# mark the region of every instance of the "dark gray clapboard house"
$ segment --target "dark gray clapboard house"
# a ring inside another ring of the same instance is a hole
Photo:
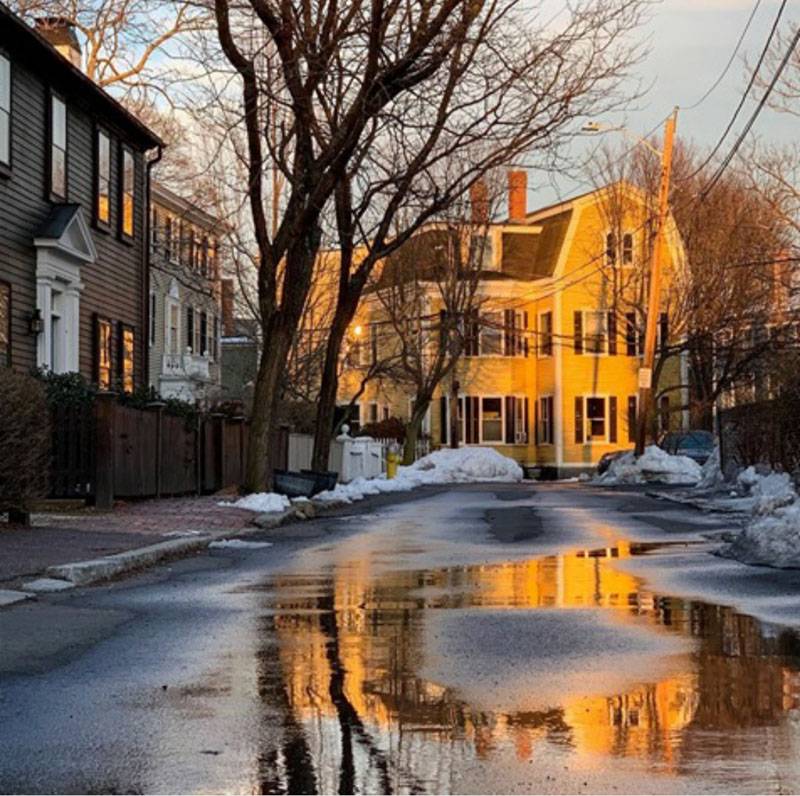
[[[133,389],[146,383],[148,282],[146,238],[147,208],[147,160],[155,158],[162,144],[158,137],[82,72],[80,48],[73,30],[55,18],[30,27],[0,2],[0,364],[24,372],[40,366],[56,372],[79,372],[103,388]]]

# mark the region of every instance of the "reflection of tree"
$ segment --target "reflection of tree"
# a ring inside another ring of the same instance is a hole
[[[786,710],[796,707],[798,639],[792,635],[765,638],[759,622],[730,609],[647,592],[640,580],[614,566],[639,548],[621,543],[609,548],[517,562],[411,571],[387,571],[374,575],[363,561],[336,569],[326,577],[279,580],[272,584],[276,647],[268,647],[275,685],[264,697],[287,716],[283,724],[289,738],[280,751],[288,770],[295,764],[308,779],[288,782],[291,791],[325,785],[325,773],[337,772],[339,792],[351,792],[368,780],[374,789],[443,790],[463,759],[492,757],[499,745],[513,746],[519,759],[528,759],[539,742],[570,749],[577,755],[638,756],[658,764],[664,772],[679,773],[685,762],[709,753],[708,737],[733,756],[736,741],[726,739],[728,730],[781,726]],[[426,611],[477,606],[526,608],[595,606],[612,612],[621,623],[644,622],[666,633],[697,639],[697,651],[675,658],[681,672],[612,696],[562,695],[561,704],[542,710],[501,712],[477,709],[449,688],[418,676],[426,652]]]

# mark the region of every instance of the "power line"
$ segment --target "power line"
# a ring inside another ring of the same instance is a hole
[[[685,111],[693,110],[700,106],[716,89],[725,77],[730,69],[749,30],[757,12],[761,4],[762,0],[756,0],[754,5],[732,53],[722,72],[706,92],[696,102],[691,105],[680,108]]]
[[[773,40],[788,0],[782,0],[769,34],[748,82],[747,86],[741,97],[733,114],[725,129],[710,153],[700,166],[683,180],[689,180],[701,172],[711,161],[722,146],[725,139],[733,127],[751,91],[761,67],[765,59]]]
[[[704,199],[717,183],[741,146],[750,130],[765,106],[768,99],[792,56],[797,45],[800,40],[800,26],[799,26],[776,71],[765,92],[744,128],[732,146],[730,151],[709,182],[700,192],[700,199]]]

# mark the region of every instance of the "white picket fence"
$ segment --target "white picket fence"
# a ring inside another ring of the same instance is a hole
[[[370,437],[351,437],[346,434],[340,434],[332,444],[329,457],[328,470],[339,473],[339,482],[348,483],[358,477],[372,478],[386,472],[386,461],[390,446],[398,444],[392,439],[374,439]],[[288,445],[288,470],[297,471],[311,468],[313,445],[313,436],[308,434],[290,433]],[[416,458],[418,459],[430,452],[430,440],[421,440],[417,442]]]

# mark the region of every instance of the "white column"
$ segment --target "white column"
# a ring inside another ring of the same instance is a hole
[[[52,280],[48,277],[37,277],[37,306],[41,315],[44,330],[38,335],[37,346],[37,367],[52,368],[51,360],[52,342],[51,337],[52,291]]]
[[[64,372],[79,372],[80,332],[80,294],[83,286],[79,283],[73,283],[65,289],[62,301],[62,321],[64,332],[63,344],[64,344],[62,361]]]

